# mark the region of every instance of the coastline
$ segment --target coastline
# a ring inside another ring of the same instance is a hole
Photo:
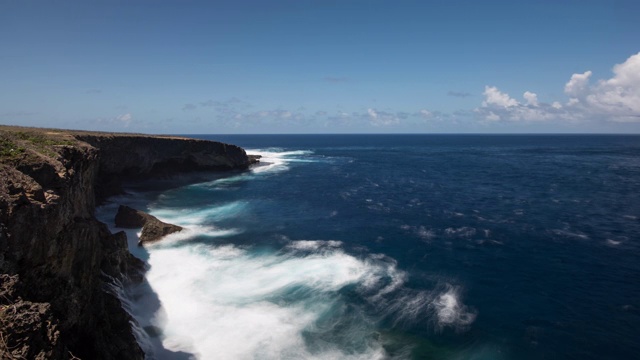
[[[103,359],[143,359],[144,354],[132,329],[133,318],[123,307],[122,298],[116,295],[125,285],[141,281],[145,265],[128,251],[126,232],[111,233],[106,225],[96,218],[96,206],[110,196],[124,193],[122,181],[137,181],[152,177],[169,177],[183,173],[219,171],[243,171],[258,159],[247,155],[243,148],[218,142],[169,136],[106,133],[0,126],[0,169],[3,179],[0,189],[0,331],[2,335],[0,351],[14,357],[58,359],[86,358]]]

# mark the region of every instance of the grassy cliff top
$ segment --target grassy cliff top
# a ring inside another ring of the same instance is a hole
[[[19,163],[42,156],[49,157],[56,157],[57,153],[56,149],[61,146],[86,146],[84,143],[76,139],[77,136],[120,137],[147,137],[154,138],[187,139],[183,137],[126,133],[104,132],[73,130],[55,129],[0,125],[0,163],[9,164],[14,164]]]
[[[29,160],[34,158],[43,156],[48,157],[56,157],[57,152],[55,147],[64,146],[79,146],[80,142],[73,137],[70,133],[59,130],[42,129],[12,126],[0,126],[0,163],[9,164],[14,164]]]

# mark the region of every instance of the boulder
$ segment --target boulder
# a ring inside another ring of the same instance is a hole
[[[126,228],[130,229],[139,228],[143,227],[147,220],[151,215],[124,205],[120,205],[117,213],[115,217],[115,226],[119,228]]]
[[[134,209],[128,206],[120,205],[115,220],[116,227],[125,228],[142,228],[142,230],[138,245],[141,246],[145,243],[154,242],[159,240],[163,237],[170,234],[181,231],[183,228],[179,226],[163,222],[151,215],[142,211]]]
[[[142,229],[142,231],[138,245],[140,246],[145,243],[152,242],[159,240],[163,237],[170,234],[181,231],[183,228],[179,226],[171,224],[165,223],[150,215]]]

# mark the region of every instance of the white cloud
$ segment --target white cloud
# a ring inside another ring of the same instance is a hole
[[[537,94],[527,91],[526,91],[523,96],[525,100],[527,100],[528,105],[534,106],[538,106],[538,103]]]
[[[586,106],[590,109],[601,114],[608,115],[615,121],[640,121],[640,52],[628,58],[624,63],[615,65],[613,69],[614,76],[607,80],[600,80],[597,85],[591,87],[589,92],[586,96]]]
[[[589,80],[592,74],[591,70],[586,72],[582,74],[573,74],[570,80],[565,84],[564,92],[568,95],[572,97],[581,97],[587,89]]]
[[[486,97],[482,104],[483,107],[492,107],[490,106],[506,107],[517,106],[518,102],[514,99],[510,98],[508,94],[500,92],[497,87],[491,86],[485,86],[485,90],[482,94]]]
[[[569,107],[578,105],[581,102],[576,98],[570,98],[566,105],[569,106]]]
[[[395,125],[400,123],[400,118],[399,114],[395,113],[390,113],[369,108],[365,116],[368,117],[370,125],[377,126],[375,127],[382,126],[386,126]]]
[[[424,118],[428,118],[432,116],[433,114],[429,111],[425,109],[423,109],[419,111],[420,116]]]
[[[556,106],[539,102],[536,94],[527,90],[522,96],[527,103],[522,103],[512,98],[506,93],[501,92],[497,87],[491,87],[487,86],[484,93],[485,97],[481,107],[476,109],[476,113],[480,115],[483,123],[500,121],[523,122],[547,121],[557,117],[566,120],[574,120],[570,115],[562,111]]]
[[[292,113],[288,111],[286,111],[282,113],[281,116],[283,118],[290,118],[292,115]]]
[[[493,122],[498,121],[500,120],[500,116],[492,112],[488,112],[490,113],[484,118],[488,121]]]
[[[569,98],[564,107],[559,100],[550,103],[540,102],[536,94],[527,90],[523,96],[526,103],[521,103],[502,92],[496,86],[486,86],[484,93],[485,99],[480,107],[474,111],[481,116],[483,121],[500,121],[523,122],[546,121],[580,121],[587,120],[591,121],[640,122],[640,53],[628,57],[626,61],[613,67],[613,77],[599,81],[594,85],[590,85],[591,71],[573,74],[564,87],[564,92]]]

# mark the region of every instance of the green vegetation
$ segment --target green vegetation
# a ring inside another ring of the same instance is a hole
[[[35,145],[40,146],[65,145],[74,145],[73,141],[67,139],[63,139],[46,136],[40,133],[30,132],[24,132],[20,131],[15,133],[15,135],[18,139],[30,142]]]
[[[18,146],[8,139],[4,138],[5,137],[0,137],[0,161],[15,159],[21,156],[26,150],[24,147]]]
[[[0,162],[5,163],[13,163],[33,160],[40,156],[44,156],[54,158],[58,158],[58,151],[54,146],[69,145],[75,145],[76,143],[73,138],[64,133],[49,131],[37,130],[33,130],[22,128],[3,127],[0,128]]]

